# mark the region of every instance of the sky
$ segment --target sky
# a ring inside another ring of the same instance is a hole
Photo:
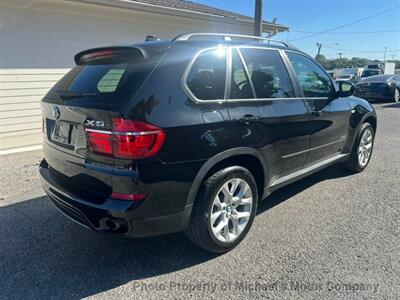
[[[400,0],[279,0],[264,0],[263,19],[268,22],[277,16],[277,23],[290,27],[289,33],[279,33],[274,38],[291,42],[295,46],[313,56],[317,53],[316,43],[322,43],[321,53],[329,58],[338,58],[338,52],[343,53],[342,57],[350,58],[355,57],[362,57],[383,60],[385,47],[387,47],[386,59],[400,59]],[[204,4],[250,16],[254,16],[254,0],[192,0],[192,1]],[[389,11],[379,15],[346,27],[333,31],[329,34],[321,34],[306,38],[301,38],[310,34],[309,32],[319,32],[349,23],[367,17],[389,9]],[[393,32],[375,32],[378,31],[389,31]]]

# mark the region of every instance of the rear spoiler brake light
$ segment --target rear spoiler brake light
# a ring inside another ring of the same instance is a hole
[[[147,59],[148,55],[144,49],[140,47],[135,47],[108,47],[96,48],[83,51],[75,55],[74,59],[76,64],[79,65],[99,59],[104,59],[104,58],[127,54],[136,55],[143,58],[143,59]]]

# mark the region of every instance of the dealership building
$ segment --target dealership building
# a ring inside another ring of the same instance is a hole
[[[143,0],[139,1],[119,0],[2,0],[0,4],[0,154],[41,148],[41,121],[40,100],[53,85],[74,65],[73,55],[84,49],[115,44],[127,44],[144,41],[148,34],[168,39],[185,32],[221,32],[243,34],[253,34],[253,19],[242,15],[187,1],[175,0]],[[263,21],[263,32],[270,36],[289,30],[285,26]],[[253,6],[253,1],[248,4]]]

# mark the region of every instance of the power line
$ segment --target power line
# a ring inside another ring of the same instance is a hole
[[[322,31],[311,34],[291,40],[291,42],[294,41],[309,38],[320,34],[324,34],[330,32],[349,26],[375,17],[381,15],[398,8],[400,7],[400,5],[397,5],[393,7],[379,12],[369,16],[355,20],[349,23],[347,23],[343,25],[338,26]]]
[[[337,35],[346,34],[372,34],[385,33],[400,32],[400,29],[395,29],[397,30],[390,30],[372,31],[363,31],[345,32],[330,32],[322,33],[325,34]],[[300,33],[317,34],[323,34],[318,32],[309,31],[295,30],[290,30],[290,32]]]
[[[339,51],[350,52],[368,53],[384,53],[385,51],[386,50],[373,50],[371,51],[365,50],[347,49],[345,49],[323,45],[326,49],[327,48]],[[391,50],[387,50],[386,51],[387,52],[400,52],[400,49],[395,49]]]

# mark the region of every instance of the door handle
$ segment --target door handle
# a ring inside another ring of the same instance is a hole
[[[243,116],[244,117],[239,118],[239,122],[244,123],[242,124],[248,125],[252,122],[256,121],[260,119],[261,118],[250,114],[247,114]]]
[[[318,117],[322,115],[322,111],[312,111],[311,114],[313,117]]]

